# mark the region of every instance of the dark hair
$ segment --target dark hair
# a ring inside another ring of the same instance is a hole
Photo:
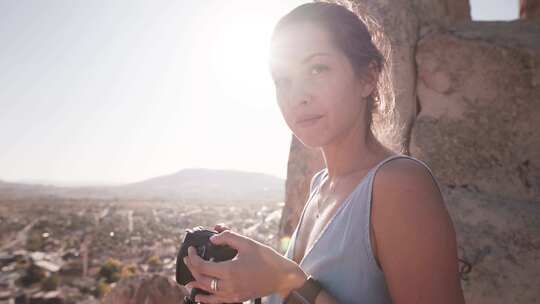
[[[285,29],[293,25],[304,23],[309,23],[328,31],[336,47],[345,54],[352,66],[357,77],[364,77],[370,69],[374,69],[378,76],[377,82],[374,90],[368,99],[366,117],[369,127],[381,142],[385,142],[389,146],[394,146],[393,139],[394,118],[396,114],[394,110],[394,102],[390,87],[389,73],[384,73],[387,60],[385,55],[376,45],[372,34],[365,23],[358,14],[339,4],[328,2],[313,2],[300,5],[279,20],[274,29],[272,40]],[[383,91],[388,94],[383,97]],[[403,150],[399,146],[397,150]]]

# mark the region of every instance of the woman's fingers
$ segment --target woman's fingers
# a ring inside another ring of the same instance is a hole
[[[217,262],[207,261],[198,256],[194,248],[190,246],[188,249],[188,256],[185,263],[190,269],[205,275],[218,278],[227,278],[230,271],[230,266],[228,261],[221,262]]]
[[[223,298],[231,298],[231,293],[226,290],[224,284],[225,286],[226,281],[218,280],[217,285],[217,291],[212,291],[210,287],[208,287],[207,283],[202,283],[201,281],[197,280],[189,283],[185,286],[190,290],[196,288],[204,290],[216,296]]]
[[[186,285],[188,288],[197,288],[202,289],[209,292],[212,292],[211,287],[211,280],[212,278],[201,274],[197,271],[191,270],[191,273],[195,280],[191,282]]]
[[[214,230],[218,232],[219,233],[220,233],[226,230],[230,230],[231,229],[224,224],[220,223],[221,224],[217,224],[214,226]]]
[[[227,280],[219,279],[216,278],[217,282],[217,290],[213,291],[211,288],[211,284],[213,277],[206,276],[197,272],[191,272],[195,280],[187,284],[186,287],[191,288],[197,288],[202,289],[216,295],[221,296],[227,296],[230,292],[230,287]]]
[[[245,249],[252,244],[252,241],[248,238],[234,232],[230,230],[226,230],[222,232],[211,237],[210,239],[213,244],[220,245],[227,245],[240,251]]]

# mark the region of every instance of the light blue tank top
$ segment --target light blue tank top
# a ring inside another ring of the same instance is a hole
[[[342,203],[312,246],[306,252],[300,263],[301,268],[320,282],[325,290],[342,303],[358,303],[381,304],[392,303],[386,284],[383,273],[377,264],[374,258],[370,240],[370,218],[372,186],[374,177],[378,169],[384,164],[394,159],[401,158],[408,158],[418,162],[427,168],[430,174],[432,173],[428,166],[418,159],[405,155],[394,155],[385,159],[372,168]],[[327,167],[315,173],[311,181],[310,194],[302,212],[298,224],[291,237],[285,256],[292,260],[294,244],[307,207],[318,190],[322,180],[328,177]],[[268,297],[268,304],[281,304],[283,300],[276,292]]]

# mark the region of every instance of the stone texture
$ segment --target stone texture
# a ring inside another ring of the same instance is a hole
[[[452,23],[463,22],[471,21],[471,17],[470,6],[469,0],[447,0],[447,15],[449,19]]]
[[[540,0],[520,0],[520,18],[523,19],[536,19],[536,20],[540,19]]]
[[[540,206],[537,202],[510,200],[501,199],[495,195],[486,194],[459,187],[453,189],[443,186],[443,194],[448,209],[454,222],[459,246],[459,256],[472,264],[472,270],[462,284],[467,304],[475,304],[538,303],[540,299],[540,290],[538,286],[540,279]]]
[[[445,201],[455,224],[460,252],[459,256],[473,264],[472,271],[462,283],[466,299],[468,304],[499,303],[537,303],[540,298],[540,291],[537,287],[540,279],[540,131],[537,127],[540,111],[540,23],[517,21],[513,22],[482,22],[465,24],[429,34],[419,42],[416,55],[418,70],[417,92],[420,108],[411,135],[411,154],[429,164],[442,187]]]
[[[469,0],[412,0],[413,8],[417,15],[423,25],[431,25],[435,24],[448,25],[472,20],[471,19]]]
[[[174,281],[164,276],[156,275],[136,275],[121,280],[117,284],[104,298],[102,303],[107,304],[174,304],[183,303],[184,296],[188,294],[184,287],[178,284]]]
[[[539,201],[540,195],[540,131],[537,127],[537,119],[540,115],[540,34],[540,24],[516,21],[512,23],[474,23],[444,32],[431,34],[420,42],[417,50],[418,74],[418,98],[421,109],[416,120],[411,137],[411,153],[429,164],[442,184],[450,186],[463,186],[504,198]],[[509,31],[497,31],[498,27],[510,27]],[[515,35],[510,31],[516,29]]]

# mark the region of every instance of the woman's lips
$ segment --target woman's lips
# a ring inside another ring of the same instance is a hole
[[[297,125],[301,126],[302,127],[307,127],[316,124],[319,120],[319,119],[323,117],[324,116],[319,115],[319,116],[310,117],[301,119],[297,121]]]

